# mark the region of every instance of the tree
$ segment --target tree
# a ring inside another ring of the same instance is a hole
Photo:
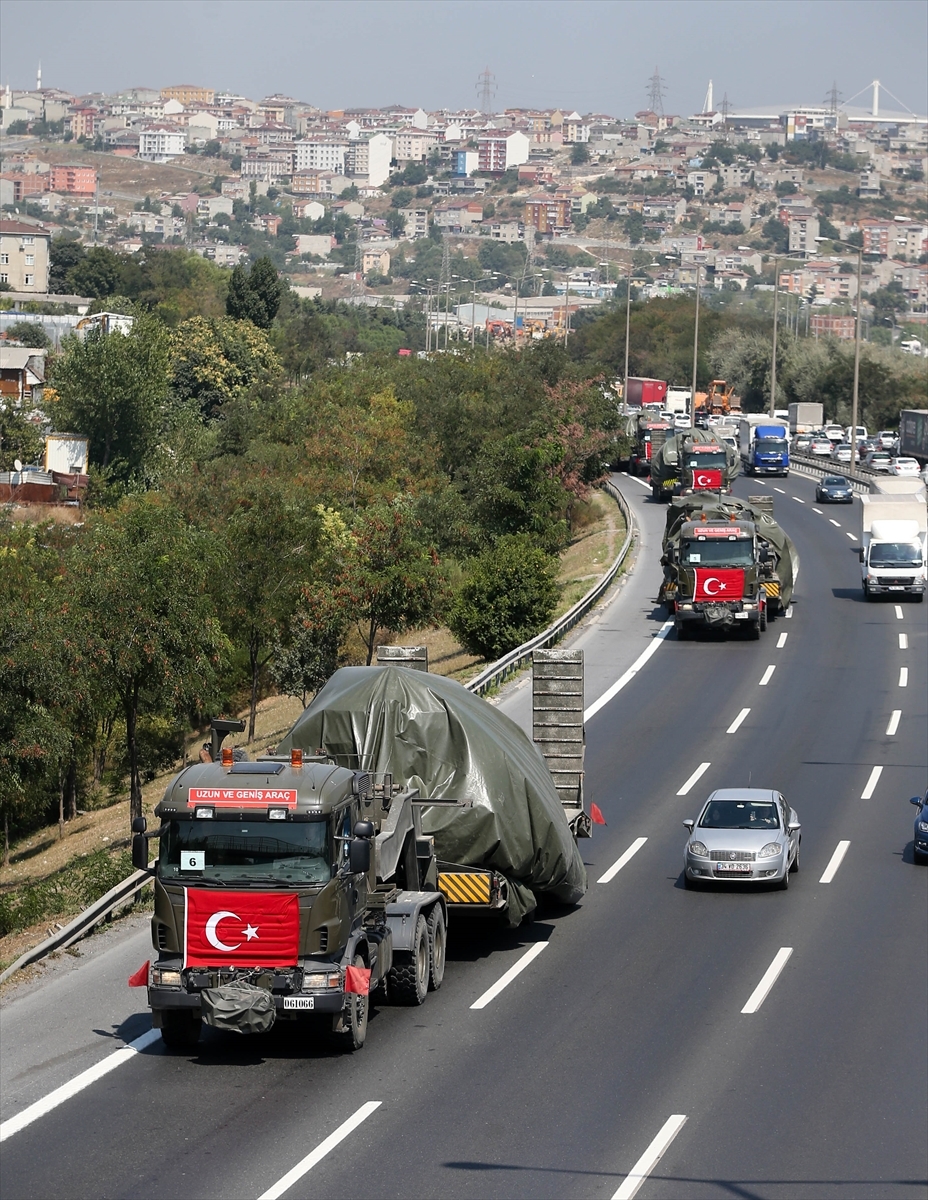
[[[274,379],[279,373],[280,363],[264,330],[247,321],[235,320],[229,317],[215,318],[194,317],[179,325],[170,336],[170,376],[173,393],[178,400],[195,403],[204,420],[220,416],[224,404],[260,382]]]
[[[572,166],[579,166],[588,163],[590,158],[588,147],[584,142],[575,142],[572,146],[570,160]]]
[[[321,688],[337,668],[340,648],[348,625],[344,607],[325,583],[317,582],[305,587],[297,611],[290,620],[288,629],[277,636],[271,662],[271,674],[281,692],[299,699],[305,709],[309,698]]]
[[[256,259],[247,273],[241,264],[233,269],[229,284],[229,290],[226,302],[226,313],[235,320],[248,320],[264,330],[270,327],[279,309],[284,288],[276,269],[268,257]]]
[[[387,228],[391,236],[395,238],[399,238],[405,236],[406,224],[406,219],[403,214],[396,210],[389,210],[386,214],[386,220]]]
[[[129,334],[91,330],[82,340],[72,334],[64,340],[62,357],[53,365],[52,380],[57,396],[53,411],[54,425],[89,436],[90,462],[123,482],[141,476],[168,422],[168,336],[161,324],[148,316],[137,319]]]
[[[391,208],[399,209],[408,207],[414,198],[412,190],[408,188],[399,188],[393,194],[390,201]]]
[[[16,459],[26,464],[36,463],[41,460],[44,444],[43,426],[30,419],[30,413],[20,405],[16,395],[0,395],[0,471],[13,471]]]
[[[78,262],[67,272],[66,283],[73,294],[100,298],[110,295],[119,290],[121,267],[120,256],[105,247],[93,247],[84,253]]]
[[[82,261],[85,253],[84,246],[77,240],[65,236],[61,236],[51,240],[49,254],[49,292],[57,294],[69,294],[68,274]]]
[[[138,737],[140,718],[160,716],[178,722],[190,712],[209,709],[219,669],[228,649],[207,590],[207,580],[219,552],[215,539],[192,526],[159,495],[125,499],[116,510],[95,515],[68,557],[67,585],[74,604],[74,636],[82,641],[86,669],[95,675],[98,687],[117,701],[124,721],[130,788],[130,819],[141,815],[142,803]]]
[[[399,633],[436,621],[441,613],[445,599],[445,585],[436,552],[421,541],[421,526],[404,503],[371,506],[360,513],[353,528],[354,547],[337,582],[336,595],[357,623],[359,633],[367,649],[367,666],[372,662],[379,632],[383,630]]]
[[[448,625],[469,651],[490,660],[496,659],[541,631],[553,617],[558,597],[556,578],[557,563],[526,534],[504,535],[469,564],[467,576],[452,605]]]
[[[625,231],[631,244],[635,245],[641,242],[644,236],[644,219],[641,213],[635,212],[631,212],[624,220]]]
[[[9,339],[17,341],[30,348],[50,348],[52,343],[41,324],[37,321],[25,319],[7,326],[6,332]]]

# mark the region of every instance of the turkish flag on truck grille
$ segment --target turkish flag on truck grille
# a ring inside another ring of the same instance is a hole
[[[185,966],[215,967],[228,965],[263,967],[293,966],[297,964],[299,937],[299,903],[296,894],[276,892],[210,891],[187,888],[185,892]]]
[[[698,468],[693,470],[693,485],[695,490],[720,490],[722,487],[722,474],[721,470],[713,468]]]
[[[695,570],[696,582],[694,600],[699,601],[729,601],[742,599],[744,590],[744,572],[740,569],[715,569],[708,568]]]

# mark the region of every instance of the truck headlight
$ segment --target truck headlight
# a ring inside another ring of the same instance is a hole
[[[757,858],[769,858],[777,856],[782,852],[782,847],[777,843],[768,843],[757,853]]]
[[[316,972],[304,975],[302,991],[329,988],[338,988],[340,981],[338,973]]]
[[[182,983],[181,973],[178,969],[156,968],[152,968],[152,983],[156,986],[163,986],[180,987]]]

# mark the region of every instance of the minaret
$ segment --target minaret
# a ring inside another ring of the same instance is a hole
[[[41,75],[41,64],[39,61],[37,72],[37,79],[36,90],[40,92],[42,88]]]

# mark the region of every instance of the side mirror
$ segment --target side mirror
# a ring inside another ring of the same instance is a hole
[[[355,838],[349,844],[349,869],[352,874],[368,874],[371,864],[371,841],[366,838]]]
[[[787,832],[790,834],[797,832],[801,829],[801,823],[797,822],[790,822],[787,826]]]
[[[865,562],[865,550],[862,548],[858,548],[858,558],[861,563]]]
[[[133,834],[144,834],[147,829],[147,820],[144,816],[133,818],[131,828]]]
[[[368,820],[360,820],[355,823],[354,830],[354,834],[355,838],[369,839],[373,837],[375,832],[373,823]]]
[[[915,796],[910,799],[910,804],[920,807],[922,806],[922,798],[919,796]]]
[[[132,838],[131,849],[133,867],[138,870],[148,870],[148,842],[143,832],[136,832]],[[140,819],[144,824],[144,818],[138,818],[133,823],[133,828]]]
[[[687,828],[690,833],[694,830],[695,823],[694,819],[686,819],[681,823]]]

